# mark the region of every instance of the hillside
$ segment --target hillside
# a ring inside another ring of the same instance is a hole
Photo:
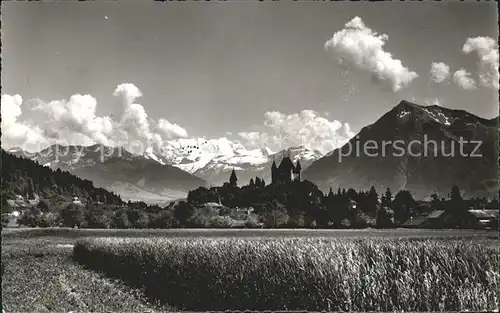
[[[119,196],[102,188],[95,187],[91,181],[80,178],[65,171],[59,169],[55,170],[45,167],[34,161],[13,155],[2,149],[1,156],[1,165],[2,171],[1,176],[2,200],[3,204],[7,199],[15,199],[16,195],[21,195],[29,198],[33,198],[35,194],[46,199],[55,199],[60,196],[68,198],[74,195],[85,199],[89,198],[96,202],[99,201],[111,204],[121,204],[122,200]]]

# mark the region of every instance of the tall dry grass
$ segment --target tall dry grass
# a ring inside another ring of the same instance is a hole
[[[92,238],[79,241],[75,246],[73,252],[74,259],[84,265],[103,272],[110,276],[120,278],[144,290],[148,296],[181,308],[195,310],[297,310],[392,311],[491,310],[498,309],[499,263],[496,248],[470,241],[448,240],[373,239],[360,240],[356,239],[292,238],[275,239],[257,238],[154,239],[150,238]]]

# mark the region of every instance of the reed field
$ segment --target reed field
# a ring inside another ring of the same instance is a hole
[[[460,239],[398,238],[360,238],[304,237],[272,238],[260,237],[235,237],[193,238],[79,238],[73,249],[73,260],[89,269],[103,273],[108,277],[116,278],[142,290],[147,298],[185,310],[286,310],[371,311],[475,311],[498,310],[499,270],[498,245],[475,240]]]

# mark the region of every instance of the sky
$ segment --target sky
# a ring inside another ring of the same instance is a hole
[[[351,137],[363,127],[374,122],[403,99],[424,105],[435,104],[454,109],[464,109],[482,117],[491,118],[498,115],[498,41],[497,8],[494,2],[375,2],[161,2],[122,1],[118,2],[2,2],[2,73],[2,147],[32,145],[39,142],[101,143],[111,145],[136,139],[157,143],[178,138],[202,137],[209,138],[228,137],[250,147],[267,145],[274,149],[284,133],[290,145],[304,144],[324,152]]]

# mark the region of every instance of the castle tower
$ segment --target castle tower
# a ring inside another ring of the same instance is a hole
[[[277,168],[275,160],[273,160],[272,166],[271,168],[272,184],[276,184],[278,179],[278,168]]]
[[[296,180],[301,181],[301,165],[299,160],[297,160],[295,168]]]
[[[237,178],[234,168],[233,168],[229,181],[230,185],[236,187],[237,185]]]
[[[285,184],[289,183],[294,180],[295,174],[295,167],[289,157],[284,157],[281,162],[279,166],[277,171],[278,175],[278,180],[280,184]]]

